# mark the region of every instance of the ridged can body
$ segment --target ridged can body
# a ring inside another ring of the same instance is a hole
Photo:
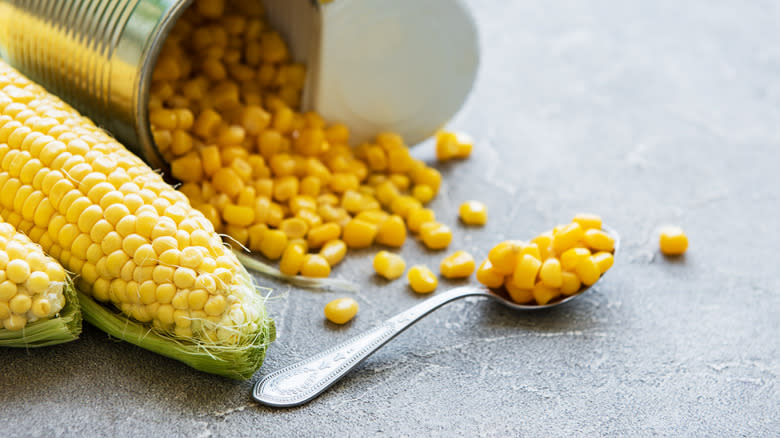
[[[152,70],[163,43],[175,21],[192,0],[0,0],[0,56],[8,63],[67,102],[110,132],[155,168],[163,168],[164,164],[155,147],[150,133],[147,109]]]

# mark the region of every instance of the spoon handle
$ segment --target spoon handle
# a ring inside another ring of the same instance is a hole
[[[276,407],[291,407],[301,405],[311,400],[335,383],[357,365],[404,330],[432,311],[449,302],[468,296],[490,296],[486,288],[474,286],[464,286],[436,295],[405,311],[389,319],[379,326],[352,338],[345,342],[309,358],[269,374],[256,383],[253,393],[253,398],[263,404]]]

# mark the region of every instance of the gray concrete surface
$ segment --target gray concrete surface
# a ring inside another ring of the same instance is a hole
[[[249,382],[235,382],[199,373],[181,364],[114,340],[88,326],[80,341],[52,349],[0,352],[0,435],[7,437],[40,436],[540,436],[776,436],[780,434],[778,385],[778,234],[780,150],[780,5],[771,1],[611,1],[471,0],[480,27],[483,62],[475,92],[451,126],[473,133],[477,144],[471,160],[441,166],[446,182],[432,208],[457,231],[450,249],[466,249],[481,257],[498,240],[531,236],[583,210],[598,212],[622,234],[624,245],[616,265],[597,290],[559,309],[531,314],[517,313],[478,299],[456,302],[439,310],[389,344],[331,390],[301,409],[267,409],[250,401],[251,386],[261,376],[335,344],[420,301],[401,281],[387,284],[371,277],[371,251],[352,254],[334,274],[360,282],[360,314],[351,324],[339,328],[322,321],[322,306],[339,294],[297,290],[279,284],[269,305],[278,322],[279,337],[261,371]],[[686,228],[692,245],[684,258],[668,260],[657,253],[656,229],[667,222]],[[455,219],[458,203],[473,197],[487,202],[492,217],[484,229],[463,228]],[[437,265],[442,253],[428,253],[410,241],[402,251],[408,262]],[[420,158],[433,159],[433,147],[426,143],[413,151]]]

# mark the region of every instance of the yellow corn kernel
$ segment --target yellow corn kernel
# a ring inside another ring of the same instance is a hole
[[[319,248],[328,242],[339,238],[341,233],[341,228],[337,223],[329,222],[310,229],[307,236],[307,242],[310,248]]]
[[[602,227],[602,221],[601,217],[593,214],[585,213],[581,213],[574,216],[572,222],[579,224],[583,230],[595,229],[600,230]]]
[[[405,241],[407,233],[405,224],[402,218],[396,215],[392,215],[384,221],[379,224],[376,236],[376,242],[379,244],[395,247],[401,247]]]
[[[171,174],[176,178],[183,182],[199,182],[202,178],[202,165],[200,157],[196,154],[192,153],[177,159],[171,162]]]
[[[565,295],[572,295],[576,293],[580,290],[581,286],[581,282],[579,278],[575,273],[571,272],[563,271],[561,275],[562,275],[562,280],[560,290]]]
[[[565,251],[561,256],[560,260],[562,269],[568,271],[574,271],[579,263],[590,255],[590,251],[585,248],[581,248],[572,248]]]
[[[392,212],[397,215],[403,218],[407,218],[410,211],[417,209],[422,208],[421,202],[415,198],[411,196],[406,195],[402,195],[397,197],[392,201],[391,208]]]
[[[299,182],[295,176],[286,176],[276,179],[274,182],[274,200],[281,202],[285,202],[293,198],[298,194]]]
[[[484,225],[487,220],[487,210],[486,205],[478,201],[465,201],[459,208],[459,215],[461,220],[468,225]]]
[[[322,256],[318,254],[308,254],[304,256],[303,263],[301,267],[301,275],[306,277],[319,278],[324,278],[330,276],[331,269],[327,260]]]
[[[279,269],[283,274],[291,276],[297,275],[303,265],[303,261],[306,254],[305,248],[301,245],[297,244],[289,244],[284,251],[280,260]]]
[[[371,210],[366,210],[361,212],[354,217],[357,219],[363,220],[374,224],[379,225],[389,218],[391,216],[383,210],[376,209]]]
[[[539,282],[533,287],[532,292],[533,296],[538,305],[543,305],[547,304],[561,295],[560,289],[547,286],[541,282]]]
[[[599,229],[588,229],[584,234],[584,240],[586,245],[590,247],[594,251],[613,251],[615,242],[614,238],[605,232]]]
[[[260,252],[266,257],[272,260],[276,260],[280,257],[287,246],[288,240],[288,236],[282,231],[269,229],[264,233],[263,238],[259,245]]]
[[[659,244],[661,252],[668,256],[682,255],[688,249],[688,239],[685,233],[680,227],[672,226],[666,226],[660,230]]]
[[[377,274],[389,280],[393,280],[400,277],[404,273],[406,266],[405,262],[401,256],[387,251],[379,251],[375,256],[373,260],[373,266]]]
[[[344,324],[350,321],[357,314],[359,306],[355,300],[351,298],[341,298],[328,302],[324,309],[324,314],[326,318],[333,323],[338,324]]]
[[[438,287],[438,280],[434,273],[426,266],[422,265],[415,265],[410,268],[407,274],[407,278],[410,288],[415,292],[419,294],[425,294],[433,292]]]
[[[407,219],[407,225],[410,231],[414,232],[418,232],[423,223],[435,221],[435,214],[433,210],[426,208],[415,208],[408,213]]]
[[[525,254],[518,258],[517,264],[513,273],[513,280],[516,287],[523,289],[532,289],[536,283],[537,275],[542,265],[541,261],[529,254]]]
[[[352,219],[344,225],[342,239],[349,248],[362,248],[370,246],[376,237],[378,226],[366,221],[358,219]]]
[[[550,288],[560,288],[562,284],[562,273],[561,264],[559,260],[555,258],[549,258],[544,261],[540,270],[539,275],[541,282],[546,286]]]
[[[419,185],[415,185],[412,191],[412,196],[418,200],[422,203],[425,204],[431,201],[435,196],[433,189],[429,186],[425,184],[421,184]]]
[[[489,259],[485,259],[480,265],[476,273],[476,277],[479,282],[489,288],[497,288],[501,287],[504,281],[504,276],[493,268],[492,264]]]
[[[434,221],[424,223],[420,228],[420,237],[427,248],[437,250],[446,248],[450,243],[452,239],[452,232],[449,227],[443,224]]]
[[[441,275],[448,279],[469,277],[473,272],[475,268],[475,262],[472,256],[468,253],[464,251],[457,251],[443,259],[440,265],[440,269]]]
[[[507,275],[504,280],[504,286],[510,297],[513,301],[519,304],[526,304],[531,302],[535,299],[531,288],[521,288],[517,286],[514,282],[512,275]]]
[[[268,229],[267,225],[263,224],[255,224],[248,229],[248,248],[252,251],[260,251],[260,245],[264,237],[265,233]]]
[[[525,254],[528,254],[541,261],[542,259],[540,251],[538,245],[534,243],[528,243],[522,247],[518,256],[520,257]]]
[[[509,275],[513,273],[517,264],[518,256],[524,245],[519,241],[510,240],[502,242],[493,247],[489,252],[488,257],[495,271],[503,275]]]
[[[351,173],[341,172],[337,172],[332,175],[329,184],[329,186],[332,191],[336,193],[343,193],[349,190],[356,190],[359,188],[360,182],[357,176]]]
[[[440,172],[433,168],[424,166],[413,170],[412,179],[415,185],[419,185],[424,184],[430,186],[435,193],[438,193],[441,183],[442,178]]]
[[[579,262],[576,267],[575,271],[582,283],[586,286],[591,286],[599,279],[601,272],[597,263],[593,256],[588,256]]]
[[[401,196],[399,191],[395,185],[391,181],[387,180],[378,184],[375,188],[375,194],[376,198],[382,205],[386,207],[390,207],[395,199]]]
[[[553,248],[557,254],[561,254],[565,251],[576,246],[584,237],[584,231],[578,223],[572,223],[564,226],[554,232],[553,241]]]
[[[330,240],[323,245],[319,252],[320,255],[327,261],[330,266],[334,266],[343,260],[347,250],[347,246],[343,241],[338,239]]]
[[[246,227],[252,224],[255,219],[255,211],[253,207],[239,205],[229,204],[225,206],[222,212],[222,216],[228,224],[240,227]]]
[[[614,262],[614,257],[612,253],[603,251],[597,253],[593,255],[593,259],[598,266],[600,271],[602,274],[611,268]]]
[[[236,197],[244,186],[244,183],[237,173],[232,168],[221,168],[216,171],[212,177],[212,184],[215,189],[231,197]]]
[[[455,157],[458,150],[457,137],[456,133],[441,131],[436,134],[436,156],[438,161],[446,161]]]
[[[308,227],[307,223],[303,220],[294,216],[293,218],[283,219],[279,225],[278,229],[286,234],[289,239],[302,238],[305,236],[308,231]]]
[[[531,244],[532,243],[536,244],[538,249],[541,260],[546,260],[547,258],[555,256],[555,253],[552,248],[553,235],[551,231],[549,231],[541,234],[531,240]]]

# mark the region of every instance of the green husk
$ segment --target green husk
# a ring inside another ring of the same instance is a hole
[[[65,305],[58,314],[51,318],[30,323],[21,330],[12,331],[0,328],[0,347],[38,348],[77,340],[82,330],[82,315],[79,300],[72,282],[69,277],[63,291],[66,301]]]
[[[246,342],[234,345],[224,345],[216,343],[206,343],[180,338],[153,330],[149,325],[134,321],[118,311],[100,304],[87,295],[78,292],[85,320],[113,337],[123,340],[145,349],[182,362],[198,370],[238,380],[250,379],[263,363],[268,345],[275,340],[276,335],[274,321],[267,317],[264,305],[259,318],[262,322]],[[245,270],[242,275],[248,287],[255,287],[250,276]]]
[[[317,290],[351,292],[355,292],[359,290],[357,284],[346,280],[335,278],[312,278],[300,276],[292,276],[284,274],[277,269],[258,259],[251,254],[238,250],[233,249],[233,252],[244,266],[252,270],[270,277],[279,279],[293,285],[305,288]]]

